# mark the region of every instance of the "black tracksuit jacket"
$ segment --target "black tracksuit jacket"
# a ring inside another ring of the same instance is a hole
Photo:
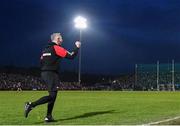
[[[42,52],[41,59],[40,57],[41,63],[41,70],[44,71],[53,71],[58,72],[59,70],[59,64],[63,58],[74,59],[78,52],[78,48],[76,47],[72,52],[68,52],[67,50],[53,42],[49,43],[48,44],[44,49]]]

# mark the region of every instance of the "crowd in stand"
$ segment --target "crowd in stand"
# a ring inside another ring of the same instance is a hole
[[[47,88],[46,84],[44,83],[43,82],[40,77],[38,77],[30,75],[15,74],[11,73],[10,74],[4,73],[0,73],[0,90],[19,90],[17,89],[24,90],[46,90]],[[59,90],[78,90],[82,89],[82,86],[81,86],[74,82],[59,82],[61,83],[57,84],[57,88],[59,88]]]
[[[20,74],[10,73],[0,73],[0,90],[46,90],[47,88],[46,84],[44,83],[43,82],[40,77],[35,76],[31,75]],[[84,82],[80,84],[77,82],[60,82],[57,86],[58,89],[61,90],[116,90],[131,89],[133,84],[133,76],[129,77],[127,76],[122,78],[124,78],[125,79],[119,78],[121,79],[117,78],[113,80],[106,80],[102,79],[102,82],[92,83],[86,83]]]
[[[80,84],[77,82],[72,82],[74,81],[69,82],[65,81],[66,82],[61,82],[57,84],[57,88],[60,90],[156,90],[157,88],[157,75],[156,73],[148,72],[142,72],[144,73],[139,73],[137,76],[137,80],[136,80],[134,75],[130,75],[115,77],[112,79],[106,79],[102,78],[102,81],[101,81],[94,83],[90,82],[92,83],[83,82]],[[4,72],[0,73],[0,90],[47,90],[47,86],[46,85],[41,79],[39,76],[22,74],[8,73]],[[171,79],[172,79],[170,74],[161,73],[159,79],[159,84],[171,84]],[[176,72],[175,77],[175,86],[180,89],[180,77]]]
[[[17,74],[9,73],[11,74],[4,73],[0,73],[0,90],[15,90],[19,88],[26,90],[32,89],[33,90],[41,90],[39,89],[43,90],[47,88],[46,87],[41,81],[40,78],[33,76],[27,75]]]
[[[157,88],[157,82],[158,80],[158,85],[162,85],[166,87],[170,86],[171,84],[172,86],[173,80],[174,79],[175,88],[178,89],[180,89],[180,72],[177,72],[177,70],[174,74],[174,78],[172,75],[172,72],[159,72],[159,74],[157,77],[157,73],[155,71],[147,72],[149,71],[145,71],[143,72],[139,72],[137,75],[137,80],[136,85],[139,89],[144,90],[156,90]]]
[[[77,81],[77,73],[70,71],[64,71],[62,74],[61,72],[61,76],[60,80],[63,81],[56,85],[59,90],[156,90],[157,88],[157,74],[156,67],[155,65],[151,65],[149,66],[139,66],[137,70],[136,74],[131,74],[116,76],[93,75],[89,74],[82,74],[82,81],[80,85]],[[41,79],[39,75],[40,75],[40,69],[35,67],[30,68],[26,68],[10,67],[6,66],[8,67],[0,67],[0,90],[47,90],[47,86],[46,85]],[[159,78],[158,82],[160,85],[164,85],[166,86],[172,84],[172,73],[171,69],[165,70],[161,69],[159,73]],[[175,87],[176,89],[180,89],[180,67],[176,68],[174,74],[174,79]]]

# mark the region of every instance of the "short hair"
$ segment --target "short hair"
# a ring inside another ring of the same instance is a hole
[[[59,33],[54,33],[52,34],[51,35],[51,41],[53,41],[56,35],[57,36],[61,36],[61,34]]]

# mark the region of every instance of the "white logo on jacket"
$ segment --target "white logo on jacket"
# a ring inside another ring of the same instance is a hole
[[[51,53],[43,53],[43,56],[51,56]]]

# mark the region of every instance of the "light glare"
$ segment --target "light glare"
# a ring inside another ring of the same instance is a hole
[[[80,16],[79,16],[77,17],[76,17],[74,21],[75,23],[75,27],[80,29],[84,29],[87,28],[87,20],[84,18]]]

